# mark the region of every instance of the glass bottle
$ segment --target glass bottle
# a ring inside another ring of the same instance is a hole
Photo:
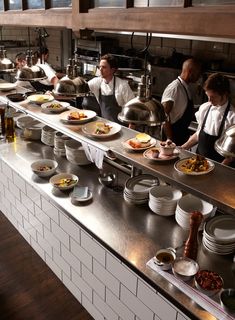
[[[9,106],[8,102],[7,105],[5,113],[5,130],[6,140],[9,142],[13,142],[15,138],[15,127],[13,115],[12,110]]]
[[[4,139],[5,137],[5,105],[1,104],[0,107],[0,117],[1,125],[0,129],[1,129],[0,135],[0,139]]]

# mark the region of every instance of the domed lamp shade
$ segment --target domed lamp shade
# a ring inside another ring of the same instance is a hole
[[[138,96],[134,98],[127,103],[125,105],[122,109],[121,113],[119,113],[118,118],[121,122],[128,124],[130,123],[138,125],[156,126],[160,125],[165,122],[166,118],[166,113],[165,115],[164,109],[161,103],[152,97],[150,93],[151,91],[150,78],[148,77],[142,76],[142,80],[138,87]]]
[[[5,50],[2,48],[0,48],[0,72],[5,73],[14,71],[15,67],[14,63],[9,59],[6,56],[6,50]]]
[[[221,155],[225,157],[235,157],[235,125],[233,125],[231,126],[225,130],[225,132],[215,143],[215,150]]]

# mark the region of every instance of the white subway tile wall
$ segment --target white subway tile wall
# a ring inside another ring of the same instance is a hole
[[[40,187],[36,188],[34,183],[30,184],[24,180],[17,168],[13,169],[0,158],[0,209],[25,239],[78,300],[96,320],[187,320],[188,318],[122,262],[112,254],[90,235],[71,219],[67,213],[62,211],[50,200],[49,196],[40,191]],[[16,191],[12,193],[13,185]]]

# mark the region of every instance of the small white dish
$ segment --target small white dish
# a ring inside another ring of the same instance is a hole
[[[71,196],[71,201],[84,202],[91,200],[93,196],[92,192],[88,189],[88,193],[87,197],[81,197],[83,198],[79,197],[76,197],[72,195]]]
[[[31,168],[34,173],[40,177],[48,177],[54,174],[58,166],[58,164],[55,160],[47,159],[42,159],[36,161],[31,164]]]
[[[116,134],[121,130],[121,125],[118,124],[114,122],[106,121],[94,121],[96,122],[91,122],[83,126],[82,129],[83,133],[89,136],[96,138],[102,139],[111,137]],[[100,124],[108,125],[110,128],[110,130],[106,133],[100,133],[100,134],[96,132],[97,130],[97,126],[101,125]]]
[[[44,112],[53,113],[59,113],[66,110],[70,105],[68,102],[60,102],[56,100],[53,100],[55,101],[43,103],[41,106],[41,107]]]
[[[51,177],[49,182],[51,183],[53,187],[57,188],[60,190],[67,190],[71,189],[77,184],[79,179],[76,175],[68,173],[61,173],[56,175],[55,175],[52,177]]]
[[[155,138],[151,138],[148,145],[143,147],[135,148],[130,145],[129,142],[131,139],[126,140],[122,142],[122,146],[127,150],[129,151],[133,151],[136,152],[145,150],[151,148],[156,145],[156,140]]]
[[[2,82],[4,83],[0,83],[0,91],[8,91],[12,90],[16,88],[16,83],[8,83]]]

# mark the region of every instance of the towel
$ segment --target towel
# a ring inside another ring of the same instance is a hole
[[[90,145],[88,143],[82,142],[82,145],[86,155],[87,159],[96,165],[98,169],[102,169],[103,167],[103,160],[106,153],[106,152],[100,149]]]

